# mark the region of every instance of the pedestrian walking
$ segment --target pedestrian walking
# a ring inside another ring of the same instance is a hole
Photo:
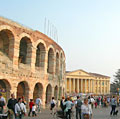
[[[29,117],[32,111],[32,107],[34,103],[32,98],[31,100],[30,98],[29,107],[29,111],[28,115]]]
[[[6,105],[6,103],[5,99],[2,95],[2,93],[0,93],[0,114],[3,114],[5,105]]]
[[[23,119],[24,115],[25,117],[27,112],[26,110],[26,106],[25,106],[23,102],[22,104],[22,98],[19,98],[17,103],[15,105],[15,109],[16,119]]]
[[[64,103],[65,107],[66,106],[65,110],[66,114],[66,119],[71,119],[71,116],[72,108],[74,104],[73,104],[71,100],[70,102],[70,97],[67,97],[67,99]]]
[[[7,108],[8,106],[8,115],[9,119],[13,119],[15,115],[15,105],[17,102],[16,98],[15,100],[15,95],[13,94],[11,94],[11,97],[8,101]]]
[[[88,99],[86,98],[85,97],[83,105],[81,106],[82,114],[82,119],[92,119],[92,111],[91,104],[88,104]]]
[[[64,115],[65,105],[64,106],[65,98],[63,96],[60,102],[60,106],[62,110],[63,115]]]
[[[36,104],[37,108],[36,106],[37,110],[36,108],[37,112],[41,112],[41,108],[42,102],[39,96],[36,100]]]
[[[32,111],[32,117],[37,116],[36,111],[36,106],[33,102]]]
[[[53,96],[50,104],[50,106],[51,114],[54,115],[55,114],[56,102]]]
[[[77,99],[75,103],[76,111],[76,119],[78,119],[78,115],[79,115],[79,119],[81,119],[81,111],[82,101],[81,101],[79,96],[77,96]]]
[[[114,95],[111,100],[111,110],[110,115],[114,115],[115,114],[115,110],[117,105],[117,102]]]

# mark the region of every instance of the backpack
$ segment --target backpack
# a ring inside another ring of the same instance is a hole
[[[77,100],[77,104],[76,107],[77,109],[81,109],[82,101],[81,100]]]

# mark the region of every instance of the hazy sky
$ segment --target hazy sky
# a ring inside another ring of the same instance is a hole
[[[115,73],[120,67],[120,0],[0,0],[0,15],[18,22],[35,30],[40,30],[38,31],[44,32],[44,25],[45,17],[57,28],[58,34],[58,44],[62,47],[65,52],[66,56],[66,70],[72,71],[73,70],[82,69],[88,72],[91,72],[103,74],[113,77]]]

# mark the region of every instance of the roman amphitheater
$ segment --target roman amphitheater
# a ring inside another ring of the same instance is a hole
[[[16,98],[23,96],[24,96],[27,102],[31,99],[35,99],[39,96],[41,97],[44,104],[49,102],[50,101],[52,96],[54,96],[56,100],[57,99],[64,95],[65,91],[65,55],[63,49],[54,41],[46,35],[36,30],[33,30],[25,27],[17,23],[2,17],[0,17],[0,90],[6,99],[7,101],[10,97],[10,94],[13,93],[15,94]]]

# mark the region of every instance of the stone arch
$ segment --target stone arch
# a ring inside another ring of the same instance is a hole
[[[40,42],[37,46],[36,53],[36,61],[35,66],[37,67],[44,68],[45,64],[45,60],[46,50],[44,44]]]
[[[26,81],[22,81],[18,83],[17,90],[17,98],[19,98],[24,97],[27,102],[29,101],[29,87],[27,82]]]
[[[58,86],[56,85],[54,89],[54,97],[56,101],[58,98],[58,93],[59,95],[58,90]]]
[[[48,84],[46,88],[46,104],[47,104],[51,101],[52,95],[52,88],[51,84]]]
[[[10,27],[6,27],[4,26],[5,27],[0,27],[0,51],[2,52],[12,60],[14,52],[13,48],[14,44],[15,38],[14,34],[11,28]]]
[[[27,64],[31,64],[32,50],[33,45],[32,44],[32,39],[28,36],[30,35],[25,34],[21,34],[20,36],[21,40],[20,38],[19,51],[19,61],[18,59],[19,63]]]
[[[56,52],[56,70],[55,71],[56,75],[59,74],[59,54],[60,53]]]
[[[50,47],[48,51],[48,63],[47,72],[51,74],[53,74],[54,70],[54,49]]]
[[[6,100],[7,102],[10,97],[10,94],[11,86],[9,82],[5,79],[0,79],[0,94],[1,92],[3,96]]]
[[[44,46],[46,51],[47,47],[45,42],[43,41],[45,40],[40,39],[36,41],[35,44],[35,49],[37,47],[39,43],[42,43]]]
[[[43,85],[40,83],[36,83],[34,88],[33,97],[33,98],[35,102],[36,98],[40,97],[42,100],[43,90]]]

